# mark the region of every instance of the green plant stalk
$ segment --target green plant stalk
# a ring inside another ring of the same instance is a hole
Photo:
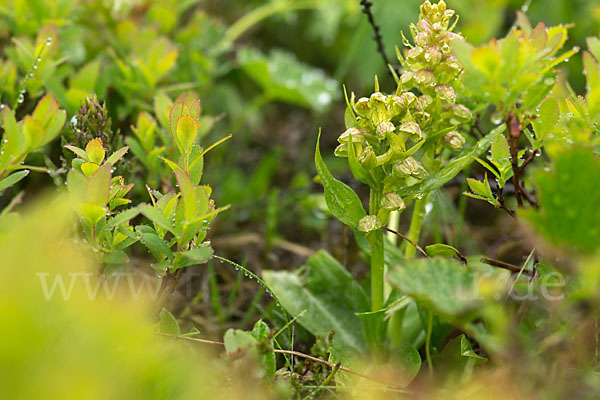
[[[273,15],[290,11],[303,10],[317,8],[319,7],[319,2],[314,0],[305,0],[296,2],[289,1],[275,2],[271,2],[256,8],[236,21],[225,33],[224,38],[225,45],[228,46],[236,40],[246,31],[263,20]]]
[[[433,376],[433,367],[431,357],[431,338],[433,323],[433,313],[430,309],[429,313],[427,329],[426,344],[425,346],[428,368],[430,376]]]
[[[428,201],[429,196],[425,196],[424,198],[415,200],[414,207],[409,230],[407,237],[413,242],[418,244],[423,221],[425,214],[425,207]],[[414,257],[416,251],[415,247],[407,244],[405,251],[405,258],[409,259]]]
[[[381,310],[384,305],[384,238],[383,229],[381,228],[374,231],[369,232],[367,236],[370,245],[371,253],[371,310],[376,311]],[[377,215],[381,201],[382,193],[382,188],[371,188],[370,196],[369,209],[370,215]]]

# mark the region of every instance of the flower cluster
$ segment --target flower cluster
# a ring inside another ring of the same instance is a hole
[[[433,6],[428,0],[421,7],[421,14],[417,25],[410,25],[414,45],[405,40],[405,44],[408,48],[403,57],[398,51],[398,56],[404,71],[397,80],[397,91],[392,95],[380,93],[377,81],[375,91],[369,98],[350,99],[347,114],[347,130],[338,137],[339,145],[334,152],[338,156],[356,159],[363,171],[357,171],[356,162],[353,171],[356,178],[370,185],[387,177],[384,193],[393,191],[408,178],[422,180],[432,171],[413,156],[426,142],[436,155],[443,148],[458,150],[463,148],[466,139],[458,132],[460,126],[471,121],[472,113],[467,107],[456,103],[456,93],[461,67],[457,60],[451,53],[450,42],[454,40],[463,40],[460,35],[452,32],[454,25],[449,26],[455,11],[447,9],[443,0]],[[384,174],[374,171],[380,167]],[[351,168],[354,161],[350,160]]]

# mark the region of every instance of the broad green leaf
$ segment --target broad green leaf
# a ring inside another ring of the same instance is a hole
[[[81,172],[75,169],[71,169],[67,176],[67,188],[70,199],[74,206],[84,201],[85,199],[85,193],[88,180]]]
[[[388,281],[402,293],[411,297],[424,306],[443,316],[455,318],[466,317],[480,306],[483,300],[479,297],[476,274],[458,261],[447,258],[428,258],[424,259],[411,260],[411,262],[396,266],[388,273]]]
[[[8,107],[6,105],[2,112],[3,125],[4,129],[2,147],[2,151],[0,154],[0,173],[6,168],[11,161],[15,162],[19,162],[19,157],[22,156],[26,149],[27,144],[24,136],[22,132],[22,125],[17,124],[14,112]]]
[[[105,208],[97,204],[85,203],[81,203],[78,207],[80,214],[84,216],[90,224],[92,226],[94,226],[105,216],[106,210]]]
[[[403,344],[390,350],[390,361],[394,368],[394,372],[395,384],[401,387],[406,387],[412,382],[417,375],[421,367],[422,362],[421,360],[421,356],[415,346],[404,342]]]
[[[336,179],[332,176],[322,158],[320,152],[318,139],[317,143],[315,157],[315,165],[324,187],[325,198],[328,208],[335,217],[345,224],[353,228],[357,228],[360,220],[366,215],[366,213],[358,196],[350,187]]]
[[[29,173],[31,171],[27,170],[23,170],[14,173],[0,180],[0,192],[15,184],[26,177]]]
[[[503,133],[506,128],[506,124],[501,124],[496,128],[479,140],[474,154],[475,157],[481,157],[489,148],[491,144],[499,134]]]
[[[298,318],[298,322],[314,335],[328,336],[333,328],[336,332],[334,338],[334,343],[360,350],[364,349],[365,345],[361,330],[361,323],[355,313],[368,311],[369,303],[366,295],[361,287],[343,267],[330,255],[322,250],[311,256],[301,268],[295,271],[263,271],[263,278],[269,287],[274,291],[282,305],[291,315],[297,315],[306,310],[302,316]]]
[[[108,164],[104,164],[93,173],[87,183],[86,190],[86,202],[104,207],[108,203],[110,191],[111,179],[111,171],[112,165]]]
[[[185,154],[189,154],[191,150],[197,136],[198,130],[198,124],[196,120],[190,116],[182,116],[177,120],[176,133],[178,141],[181,145],[180,151]]]
[[[546,99],[539,108],[539,113],[536,119],[532,121],[532,123],[537,139],[544,139],[545,136],[552,131],[558,122],[560,113],[558,102],[555,97],[551,96]]]
[[[93,173],[97,171],[100,166],[101,165],[91,162],[83,162],[80,167],[82,172],[83,172],[86,177],[91,177]]]
[[[503,165],[509,162],[510,156],[510,152],[508,143],[504,135],[498,135],[492,143],[491,148],[491,156],[493,160],[498,162]]]
[[[185,220],[190,221],[197,215],[199,202],[198,201],[198,194],[196,188],[191,181],[188,175],[184,171],[180,170],[174,170],[181,194],[184,210],[184,216]]]
[[[91,139],[86,146],[85,150],[89,161],[93,163],[100,164],[104,161],[105,155],[105,151],[101,139]]]
[[[45,130],[52,125],[53,121],[56,117],[59,105],[55,97],[52,93],[48,93],[43,97],[39,100],[32,114],[33,118],[40,123]]]
[[[176,319],[167,309],[163,308],[159,314],[159,327],[158,325],[159,332],[164,333],[175,335],[180,335],[181,331],[178,323]]]
[[[187,106],[184,104],[179,102],[172,105],[169,112],[169,127],[172,139],[176,144],[178,141],[176,130],[177,122],[182,116],[187,115]]]
[[[23,125],[23,130],[27,143],[27,147],[30,151],[42,146],[44,141],[45,133],[44,129],[40,122],[31,117],[32,116],[27,115],[24,120]]]

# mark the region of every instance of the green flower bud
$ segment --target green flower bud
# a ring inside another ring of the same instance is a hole
[[[395,128],[394,124],[388,121],[383,121],[378,124],[376,130],[376,134],[379,139],[385,139],[388,132],[392,132],[396,129]]]
[[[424,56],[425,61],[434,65],[439,63],[441,61],[442,55],[440,51],[436,48],[434,47],[430,47],[425,51]]]
[[[353,144],[354,143],[362,143],[364,140],[364,131],[360,130],[356,128],[349,128],[340,135],[337,139],[339,143],[346,144],[349,142],[351,136]]]
[[[389,211],[398,211],[405,210],[406,206],[401,196],[394,192],[385,194],[382,200],[382,204],[383,208]]]
[[[368,115],[369,107],[369,99],[365,97],[360,97],[355,104],[355,112],[360,116],[366,117]]]
[[[419,161],[415,160],[413,157],[409,157],[401,162],[396,162],[393,167],[395,171],[402,175],[411,176],[419,179],[423,179],[428,175],[427,172]]]
[[[407,71],[403,73],[402,72],[401,79],[402,85],[407,87],[408,88],[412,88],[415,84],[415,74],[411,71]]]
[[[368,170],[375,168],[377,165],[377,160],[376,155],[371,146],[366,146],[361,153],[358,158],[358,160],[363,167]]]
[[[386,99],[386,96],[380,92],[375,92],[370,96],[369,100],[369,104],[371,107],[380,105],[378,104],[380,103],[385,103]]]
[[[452,87],[445,85],[440,85],[436,86],[435,91],[437,96],[442,102],[447,103],[454,103],[456,100],[456,95],[454,90]]]
[[[375,230],[379,228],[379,224],[376,216],[374,215],[367,215],[364,217],[360,219],[358,226],[358,230],[362,232],[370,232]]]
[[[390,117],[393,118],[397,116],[403,116],[406,112],[408,108],[407,99],[404,95],[399,96],[393,95],[395,96],[389,96],[386,102],[388,109]]]
[[[375,126],[376,125],[383,121],[388,120],[388,114],[386,104],[386,96],[379,92],[374,92],[371,96],[369,100],[370,112],[370,118]]]
[[[470,110],[463,105],[453,104],[446,104],[442,106],[445,114],[449,114],[450,120],[450,124],[457,125],[469,122],[472,118],[472,114]]]
[[[398,127],[398,131],[407,135],[411,140],[416,141],[423,139],[423,135],[419,125],[413,121],[405,121]]]
[[[335,148],[334,153],[335,156],[344,158],[348,156],[347,149],[348,149],[346,144],[340,144]]]
[[[425,50],[421,47],[412,47],[407,53],[407,61],[411,63],[419,61],[419,58],[423,55],[424,51]]]
[[[417,96],[411,92],[406,92],[399,96],[399,97],[403,98],[406,103],[406,106],[409,108],[416,102],[417,98]]]
[[[441,64],[444,69],[449,72],[450,75],[453,75],[459,72],[462,68],[460,64],[456,58],[454,56],[450,55],[445,55]],[[441,49],[444,54],[444,52],[448,52],[450,51],[450,47],[446,45],[447,49],[442,47]]]
[[[452,150],[461,150],[466,142],[464,137],[460,133],[456,131],[452,131],[445,135],[442,139],[442,144],[446,147]]]
[[[429,95],[425,94],[418,98],[416,106],[416,110],[419,111],[423,112],[424,111],[431,106],[433,102],[433,98]]]
[[[424,69],[417,71],[415,75],[415,79],[416,83],[422,87],[433,86],[436,84],[436,80],[435,76],[431,71]]]
[[[416,35],[415,40],[415,44],[418,46],[423,46],[423,47],[427,46],[429,41],[430,37],[426,32],[420,32]]]

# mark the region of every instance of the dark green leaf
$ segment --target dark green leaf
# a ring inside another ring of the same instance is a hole
[[[321,156],[319,146],[319,141],[318,139],[315,156],[315,165],[324,187],[325,197],[326,202],[329,209],[334,216],[345,224],[353,228],[357,228],[359,222],[366,214],[358,195],[348,186],[333,177],[329,171]]]
[[[461,317],[476,309],[482,302],[478,295],[475,273],[456,260],[445,258],[428,258],[426,259],[412,260],[408,263],[393,268],[388,275],[388,281],[400,290],[400,292],[413,298],[419,303],[442,315],[450,317]]]
[[[297,321],[314,335],[328,336],[333,328],[336,332],[334,342],[357,349],[364,349],[364,342],[361,332],[361,323],[355,312],[366,312],[369,308],[368,299],[362,288],[342,266],[326,252],[321,250],[307,260],[306,264],[297,271],[263,271],[263,278],[267,284],[276,294],[284,308],[292,315],[297,315],[307,310]]]

